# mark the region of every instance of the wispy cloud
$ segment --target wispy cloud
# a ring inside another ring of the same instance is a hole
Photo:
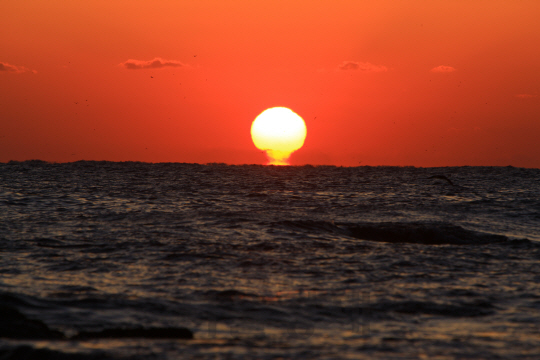
[[[380,65],[375,65],[368,62],[359,62],[349,61],[345,61],[337,67],[339,70],[348,71],[353,71],[376,72],[383,72],[388,71],[388,67]]]
[[[8,72],[21,73],[28,72],[37,73],[37,71],[29,69],[23,66],[18,66],[9,64],[4,62],[0,62],[0,72]]]
[[[152,60],[146,61],[130,59],[120,64],[119,65],[131,70],[146,69],[157,69],[165,67],[181,67],[186,65],[178,61],[174,60],[167,60],[157,57]]]
[[[445,73],[457,71],[456,70],[454,67],[451,66],[441,65],[436,67],[435,67],[430,70],[432,72],[441,73]]]
[[[533,98],[537,97],[539,95],[533,94],[516,94],[515,97],[524,99]]]

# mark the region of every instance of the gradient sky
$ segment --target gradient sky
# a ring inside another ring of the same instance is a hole
[[[233,164],[266,163],[266,156],[251,143],[250,124],[261,111],[274,106],[287,106],[304,118],[308,130],[304,147],[292,155],[291,164],[454,166],[459,165],[508,165],[540,168],[540,1],[461,1],[457,0],[395,1],[317,1],[215,0],[178,1],[122,0],[53,1],[2,0],[0,20],[0,161],[36,159],[60,162],[83,160],[170,162],[223,162]]]

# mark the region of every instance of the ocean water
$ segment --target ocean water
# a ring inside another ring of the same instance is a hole
[[[210,164],[79,162],[61,164],[31,161],[0,164],[0,359],[500,359],[540,359],[540,170],[508,167],[456,167],[434,168],[392,167],[275,166]]]

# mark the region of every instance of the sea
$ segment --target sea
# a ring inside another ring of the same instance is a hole
[[[508,167],[444,167],[432,168],[377,166],[342,167],[330,166],[281,166],[88,161],[54,163],[31,161],[0,163],[0,359],[381,359],[540,359],[540,169]]]

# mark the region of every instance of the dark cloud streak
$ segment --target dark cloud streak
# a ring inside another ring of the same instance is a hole
[[[129,70],[150,69],[158,69],[166,67],[181,67],[186,65],[178,61],[174,60],[165,60],[161,58],[155,58],[152,60],[146,61],[130,59],[120,64],[122,66]]]
[[[349,61],[344,61],[340,66],[339,64],[338,69],[344,71],[352,71],[375,72],[384,72],[388,71],[388,67],[381,65],[375,65],[368,62],[359,62]]]
[[[25,67],[21,66],[12,65],[4,62],[0,62],[0,72],[6,72],[21,73],[28,72],[37,73],[37,71],[29,69]]]
[[[435,67],[430,70],[431,72],[440,73],[445,73],[457,71],[456,70],[454,67],[451,66],[441,65],[436,67]]]

